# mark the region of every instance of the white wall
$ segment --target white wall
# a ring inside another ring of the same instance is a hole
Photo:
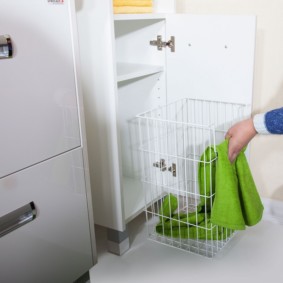
[[[181,13],[185,12],[195,14],[252,14],[257,16],[257,30],[254,83],[253,104],[253,113],[256,113],[283,106],[282,98],[283,96],[283,0],[176,0],[177,12]],[[261,196],[279,200],[283,200],[283,166],[280,161],[283,161],[283,136],[278,136],[271,135],[267,136],[257,136],[251,143],[251,154],[250,162],[255,181]]]

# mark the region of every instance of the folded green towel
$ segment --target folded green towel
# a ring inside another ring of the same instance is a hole
[[[209,219],[207,221],[203,221],[196,226],[191,226],[187,225],[186,227],[176,225],[169,227],[165,226],[161,223],[159,223],[156,227],[156,232],[161,235],[169,237],[187,239],[210,240],[221,240],[225,239],[231,235],[233,231],[231,230],[216,226],[211,226],[211,223]]]
[[[210,214],[208,213],[199,212],[201,208],[198,206],[196,211],[191,213],[181,213],[175,212],[178,206],[178,202],[177,197],[172,194],[168,194],[164,199],[159,212],[160,222],[156,226],[156,232],[164,236],[176,238],[191,239],[216,240],[224,239],[229,236],[234,231],[222,228],[211,224],[210,218]]]
[[[164,199],[161,205],[160,212],[159,210],[160,217],[160,221],[162,222],[169,218],[173,215],[175,211],[178,207],[178,203],[177,198],[172,194],[168,194]]]
[[[188,215],[180,217],[177,216],[179,215],[174,215],[173,218],[167,220],[163,222],[158,223],[162,225],[165,229],[169,229],[172,227],[187,227],[190,223],[190,225],[193,224],[195,225],[201,223],[205,218],[205,214],[203,213],[188,213]]]
[[[203,155],[205,155],[205,160],[209,161],[207,157],[211,157],[211,162],[215,164],[215,172],[211,168],[211,163],[200,163],[199,170],[199,181],[200,193],[209,196],[210,192],[215,192],[215,196],[211,213],[211,222],[217,225],[235,230],[244,230],[246,225],[251,226],[255,225],[262,219],[263,207],[244,153],[244,150],[240,152],[235,162],[231,164],[228,158],[228,140],[216,146],[217,154],[217,161],[214,160],[215,156],[215,152],[212,147],[208,147]],[[211,171],[215,176],[209,174]],[[203,160],[204,156],[200,159]]]

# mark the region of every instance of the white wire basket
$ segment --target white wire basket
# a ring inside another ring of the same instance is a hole
[[[184,250],[208,257],[212,257],[225,246],[232,237],[235,231],[214,225],[210,221],[210,213],[214,200],[213,172],[217,158],[216,145],[223,140],[226,132],[230,126],[246,117],[248,110],[247,105],[230,103],[190,99],[183,99],[167,105],[138,115],[140,151],[141,155],[142,181],[144,185],[145,201],[145,210],[149,239]],[[208,156],[204,153],[207,147],[212,147]],[[200,180],[203,181],[200,187]]]

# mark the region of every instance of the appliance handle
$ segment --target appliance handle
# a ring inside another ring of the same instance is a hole
[[[22,226],[35,219],[37,214],[37,210],[33,201],[29,203],[5,215],[0,217],[0,238],[5,235]]]
[[[0,35],[0,59],[4,59],[11,58],[13,55],[13,47],[12,43],[11,38],[9,35]]]

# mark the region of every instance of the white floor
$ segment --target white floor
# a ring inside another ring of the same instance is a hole
[[[216,283],[236,283],[257,282],[261,283],[268,282],[278,283],[283,282],[283,225],[273,219],[266,217],[257,225],[235,235],[228,245],[212,259],[210,259],[156,243],[146,239],[146,231],[144,223],[144,216],[142,215],[129,224],[129,229],[131,246],[130,250],[120,257],[106,252],[106,232],[104,228],[96,226],[98,257],[98,264],[93,267],[90,271],[90,277],[91,283],[116,283],[120,282],[133,283],[171,283],[175,282]]]

